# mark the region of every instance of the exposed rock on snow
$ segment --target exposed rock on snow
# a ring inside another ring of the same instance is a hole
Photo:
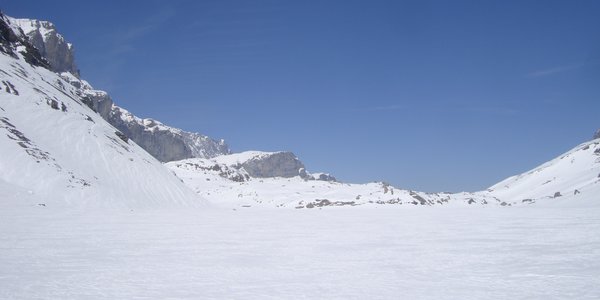
[[[253,155],[240,162],[241,166],[246,170],[251,177],[259,178],[276,177],[282,177],[287,178],[301,175],[299,170],[304,169],[304,165],[300,161],[292,152],[276,152],[272,153],[260,152],[246,152],[241,154],[237,157],[243,157],[248,154]]]
[[[299,176],[304,179],[307,180],[313,180],[326,181],[337,182],[336,178],[328,173],[321,173],[323,172],[315,173],[308,173],[303,167],[299,172]]]
[[[174,168],[200,173],[217,175],[233,182],[244,182],[249,181],[250,177],[246,171],[238,165],[236,166],[229,166],[224,164],[220,164],[215,162],[211,160],[194,158],[170,163]],[[210,178],[206,177],[205,180],[210,181]]]
[[[218,156],[211,158],[209,162],[230,167],[235,169],[242,170],[252,178],[272,178],[279,177],[284,178],[299,177],[305,180],[335,181],[334,177],[325,173],[308,173],[303,164],[292,152],[287,152],[283,151],[277,152],[249,151]],[[198,162],[203,160],[194,160]],[[205,164],[208,162],[201,162]]]

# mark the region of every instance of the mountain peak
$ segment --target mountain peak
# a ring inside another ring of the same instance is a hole
[[[598,129],[595,133],[593,137],[593,139],[599,139],[600,137],[600,129]]]

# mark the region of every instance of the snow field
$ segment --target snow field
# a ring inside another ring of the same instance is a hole
[[[447,207],[349,208],[301,210],[289,210],[261,208],[230,209],[116,210],[80,211],[38,207],[25,207],[0,211],[0,299],[327,299],[598,299],[600,292],[600,222],[598,210],[535,205],[526,207]]]

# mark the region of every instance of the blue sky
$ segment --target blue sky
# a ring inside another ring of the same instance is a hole
[[[51,20],[74,46],[82,76],[97,88],[109,91],[116,103],[142,117],[151,117],[170,125],[227,140],[233,150],[290,150],[299,156],[311,171],[328,171],[343,181],[358,182],[385,180],[399,187],[428,191],[480,190],[506,177],[532,168],[589,139],[600,123],[600,1],[58,1],[0,0],[0,7],[7,15]]]

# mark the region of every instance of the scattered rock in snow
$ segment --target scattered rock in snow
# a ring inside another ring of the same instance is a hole
[[[115,131],[115,134],[122,140],[126,143],[128,143],[129,139],[128,137],[121,132],[119,131]]]
[[[409,193],[411,197],[412,197],[418,201],[420,202],[416,204],[425,205],[427,204],[427,202],[423,197],[419,196],[416,192],[412,191],[409,192]]]
[[[50,98],[46,99],[46,102],[52,109],[59,110],[58,101],[57,101],[53,99],[48,99]]]
[[[5,81],[3,80],[2,82],[5,88],[5,91],[14,95],[19,95],[19,93],[16,89],[14,85],[9,81]]]
[[[353,201],[331,201],[327,199],[315,199],[315,201],[314,202],[310,202],[306,204],[306,208],[315,208],[315,207],[319,208],[329,206],[356,206],[357,204]],[[298,208],[302,208],[300,207],[295,207]]]

